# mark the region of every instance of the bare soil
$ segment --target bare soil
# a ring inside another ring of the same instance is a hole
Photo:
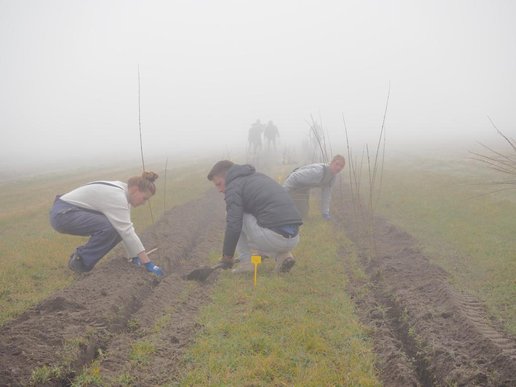
[[[160,249],[152,258],[169,274],[160,280],[127,262],[120,247],[115,256],[89,273],[81,275],[68,287],[50,297],[0,328],[0,386],[27,385],[34,369],[43,366],[65,366],[66,372],[52,379],[47,385],[69,385],[82,369],[96,359],[100,362],[103,376],[112,384],[118,384],[124,374],[131,375],[131,384],[146,385],[157,385],[175,380],[180,374],[179,360],[200,327],[196,321],[199,308],[210,301],[210,290],[216,274],[204,284],[182,280],[182,275],[199,266],[207,263],[209,254],[220,248],[222,230],[224,226],[224,200],[215,190],[210,190],[204,197],[168,211],[151,227],[142,234],[142,241],[149,249],[156,246]],[[150,344],[153,352],[141,359],[131,357],[132,347],[143,340]]]
[[[457,290],[450,283],[450,275],[432,262],[421,251],[415,239],[379,216],[374,216],[374,222],[360,220],[372,218],[364,211],[360,217],[354,210],[349,193],[333,200],[337,207],[336,224],[344,230],[358,248],[361,266],[367,278],[363,279],[347,270],[350,281],[350,292],[354,298],[363,321],[373,327],[375,348],[381,379],[386,386],[425,386],[446,385],[469,386],[516,386],[516,339],[502,330],[496,322],[490,320],[482,303],[473,296]],[[346,260],[349,255],[346,251],[341,251]],[[374,230],[372,239],[370,230]]]
[[[141,236],[147,248],[159,247],[159,254],[153,257],[169,275],[160,280],[128,263],[120,248],[115,256],[89,273],[79,276],[73,284],[50,297],[0,328],[0,386],[27,385],[33,370],[42,366],[60,366],[66,371],[51,378],[46,385],[67,386],[94,360],[99,364],[104,382],[110,385],[161,385],[180,381],[184,367],[186,349],[202,327],[197,322],[199,308],[210,302],[211,289],[216,277],[216,272],[203,284],[183,280],[182,276],[195,268],[208,263],[208,255],[219,250],[224,226],[224,202],[220,194],[212,190],[201,198],[170,210]],[[334,197],[336,227],[352,238],[360,253],[360,263],[366,274],[366,278],[357,277],[352,270],[347,270],[350,285],[349,290],[357,305],[357,310],[364,322],[372,327],[380,377],[386,386],[429,386],[436,385],[481,386],[516,386],[516,340],[488,318],[484,306],[473,297],[453,289],[449,275],[423,255],[416,240],[384,219],[376,216],[374,224],[375,250],[371,252],[371,240],[367,235],[367,226],[359,221],[346,194],[342,198]],[[150,350],[139,358],[134,350],[144,343]],[[349,254],[342,250],[346,267],[350,269]]]

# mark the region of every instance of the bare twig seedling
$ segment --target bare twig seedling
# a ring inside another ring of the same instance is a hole
[[[327,141],[322,124],[315,121],[312,115],[311,118],[311,122],[307,122],[309,126],[309,137],[314,148],[313,161],[317,161],[318,160],[325,163],[329,162],[329,159],[327,145]],[[316,157],[318,152],[320,153],[320,157]]]
[[[473,159],[485,165],[490,169],[499,173],[503,177],[499,180],[493,181],[487,184],[497,186],[503,186],[500,189],[490,193],[516,189],[516,140],[505,135],[502,131],[498,129],[492,119],[488,116],[489,121],[497,132],[509,146],[510,148],[509,152],[503,153],[481,143],[480,144],[484,149],[486,153],[470,152],[473,156]]]
[[[141,98],[140,77],[140,69],[138,65],[138,114],[139,130],[140,150],[141,154],[142,166],[143,171],[145,171],[145,164],[143,148],[142,132],[141,119]],[[151,217],[151,220],[153,224],[154,222],[154,217],[151,203],[152,202],[148,201],[148,205]]]
[[[367,144],[365,145],[359,165],[354,157],[350,143],[346,121],[343,114],[343,120],[345,131],[347,145],[348,159],[350,174],[349,178],[350,186],[351,198],[355,215],[365,227],[361,232],[365,232],[369,240],[370,252],[370,257],[376,253],[376,245],[374,232],[375,226],[375,208],[381,196],[385,158],[386,144],[386,136],[385,123],[387,114],[390,95],[390,83],[389,86],[385,108],[380,132],[374,154],[371,153]],[[367,206],[367,211],[362,211],[363,201],[361,196],[361,192],[364,158],[367,162],[367,171],[368,195],[366,200]]]
[[[167,208],[166,204],[167,190],[167,174],[168,160],[168,156],[166,159],[164,171],[164,206],[163,213],[165,213]]]
[[[138,114],[139,132],[140,148],[142,164],[143,171],[145,171],[145,164],[143,148],[142,132],[141,119],[141,98],[140,77],[140,69],[138,65]]]

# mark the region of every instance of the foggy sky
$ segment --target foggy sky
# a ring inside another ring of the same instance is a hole
[[[0,0],[0,125],[3,147],[0,157],[0,168],[13,168],[22,163],[68,162],[113,156],[123,159],[139,157],[138,116],[138,64],[141,72],[141,108],[144,145],[147,156],[244,148],[249,126],[257,119],[275,121],[284,144],[307,135],[309,115],[322,120],[336,149],[342,144],[344,114],[353,139],[366,142],[378,135],[390,81],[391,96],[386,125],[389,144],[459,143],[481,140],[493,134],[486,115],[490,115],[501,129],[511,136],[516,132],[516,1],[434,1],[365,1],[283,0],[270,1],[214,0],[166,1],[52,0],[38,1]]]

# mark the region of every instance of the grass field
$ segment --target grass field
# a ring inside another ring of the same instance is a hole
[[[60,234],[51,229],[48,219],[48,214],[56,194],[64,193],[81,185],[94,180],[117,180],[126,181],[129,176],[141,174],[139,167],[130,169],[109,168],[73,171],[59,174],[50,174],[23,180],[0,183],[0,261],[2,268],[0,272],[0,325],[7,320],[12,318],[58,289],[62,288],[73,280],[73,275],[67,267],[67,260],[72,251],[86,239]],[[155,220],[163,213],[165,203],[169,208],[194,198],[209,187],[208,180],[198,178],[204,176],[207,165],[194,165],[186,167],[167,170],[167,198],[164,202],[164,173],[163,166],[148,166],[162,176],[157,181],[158,191],[151,201],[152,209]],[[132,218],[138,232],[152,223],[149,207],[147,205],[133,210]]]
[[[516,333],[516,221],[516,190],[493,193],[498,188],[487,183],[497,180],[493,172],[467,160],[440,161],[424,159],[387,164],[384,177],[379,212],[417,238],[426,253],[451,274],[456,286],[476,295],[485,302],[491,314],[511,332]]]
[[[203,328],[185,357],[181,385],[379,385],[374,364],[375,358],[368,329],[359,322],[348,292],[341,251],[355,254],[354,246],[341,231],[337,231],[318,217],[318,202],[312,205],[312,217],[303,226],[301,244],[296,248],[297,264],[289,275],[273,274],[274,263],[267,259],[260,267],[257,288],[253,287],[251,275],[236,276],[224,271],[215,285],[212,302],[203,309],[199,318]],[[419,159],[408,161],[389,162],[384,170],[383,185],[377,212],[417,238],[425,254],[449,272],[456,287],[466,290],[484,300],[491,314],[511,332],[516,334],[516,238],[516,195],[512,192],[484,196],[491,188],[477,184],[489,181],[489,171],[478,170],[470,163]],[[69,254],[83,239],[56,233],[48,223],[48,213],[55,195],[96,179],[125,180],[140,169],[102,169],[72,173],[48,175],[21,181],[0,184],[0,265],[0,325],[72,281],[73,277],[66,265]],[[205,178],[209,165],[197,164],[168,170],[166,202],[167,208],[189,201],[212,186]],[[131,350],[131,361],[143,361],[156,355],[154,346],[142,338]],[[157,167],[153,169],[161,175],[156,196],[151,201],[155,220],[164,212],[164,172]],[[152,223],[149,206],[133,209],[132,217],[139,232]],[[93,362],[76,381],[85,385],[102,377],[99,363]],[[55,369],[40,368],[42,381]],[[359,278],[361,269],[358,265],[349,269]],[[275,172],[277,181],[291,168]],[[170,324],[165,314],[161,323]],[[218,259],[218,252],[213,252],[212,260]],[[346,262],[357,262],[356,256]]]
[[[374,369],[374,356],[367,330],[359,323],[354,311],[354,305],[347,294],[343,262],[338,253],[338,245],[351,243],[342,235],[336,235],[329,224],[320,220],[306,222],[303,228],[303,236],[296,250],[297,263],[289,274],[279,276],[273,273],[274,263],[268,260],[260,266],[256,289],[251,275],[233,275],[227,272],[218,281],[212,303],[203,311],[201,319],[204,329],[190,350],[187,360],[187,370],[181,385],[302,385],[306,386],[339,385],[370,386],[379,385]]]

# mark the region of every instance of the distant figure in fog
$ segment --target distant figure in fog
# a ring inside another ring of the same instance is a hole
[[[269,121],[267,125],[264,130],[264,136],[266,140],[267,138],[267,147],[269,151],[271,147],[271,143],[273,146],[275,150],[276,148],[276,138],[279,137],[279,133],[278,128],[274,125],[272,121]]]
[[[249,144],[249,149],[255,154],[262,149],[262,134],[264,130],[264,126],[263,125],[258,118],[255,123],[252,124],[249,130],[248,140]]]
[[[161,269],[149,259],[142,243],[136,233],[130,218],[130,208],[142,205],[155,194],[156,190],[154,182],[159,176],[153,172],[145,172],[140,176],[135,176],[130,178],[127,183],[116,181],[95,181],[75,189],[63,195],[56,196],[50,215],[50,223],[55,230],[61,233],[82,236],[90,236],[87,243],[77,248],[70,256],[68,265],[71,270],[78,273],[88,272],[114,247],[122,240],[129,255],[136,265],[145,267],[147,271],[160,276],[164,274]]]
[[[208,178],[224,196],[226,203],[226,227],[224,239],[222,262],[226,264],[228,268],[233,266],[235,251],[237,252],[240,262],[237,268],[233,269],[233,273],[251,272],[255,270],[251,262],[251,249],[255,249],[276,259],[276,272],[288,272],[295,263],[291,250],[299,243],[299,227],[302,223],[301,217],[288,193],[276,182],[268,176],[256,172],[254,167],[250,165],[238,165],[228,160],[223,160],[216,163],[208,174]]]
[[[341,172],[345,165],[345,161],[344,157],[340,155],[336,155],[329,164],[320,163],[312,164],[300,167],[291,172],[285,181],[283,185],[290,194],[299,211],[304,219],[308,214],[309,208],[309,193],[311,188],[321,188],[321,212],[324,219],[330,220],[330,210],[331,190],[335,182],[336,175]]]

